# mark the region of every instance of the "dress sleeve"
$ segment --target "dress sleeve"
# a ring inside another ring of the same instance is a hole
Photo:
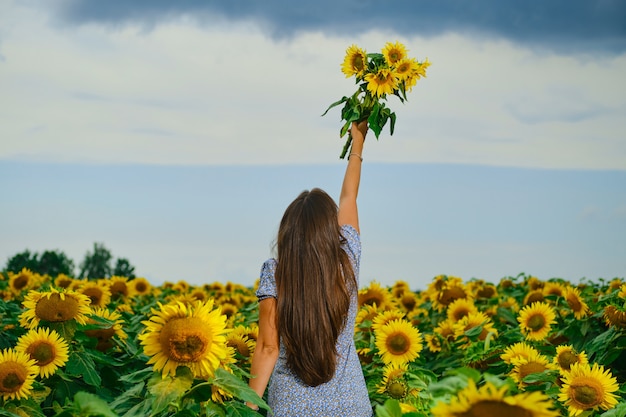
[[[271,297],[277,298],[277,293],[276,284],[275,280],[276,260],[272,258],[264,262],[261,269],[260,276],[260,280],[256,295],[259,301]]]
[[[343,236],[346,240],[346,244],[344,245],[344,249],[348,254],[352,261],[358,278],[360,266],[361,254],[361,244],[360,235],[354,227],[350,225],[341,225],[341,232]]]

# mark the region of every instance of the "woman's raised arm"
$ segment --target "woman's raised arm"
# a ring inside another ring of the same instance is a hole
[[[339,200],[339,204],[338,221],[340,225],[350,224],[360,233],[358,217],[357,199],[360,182],[363,147],[368,128],[367,119],[359,123],[353,122],[351,127],[352,145],[350,153],[347,157],[348,161]]]

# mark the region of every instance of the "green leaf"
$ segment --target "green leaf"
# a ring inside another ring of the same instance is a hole
[[[179,367],[175,377],[168,376],[164,378],[160,375],[156,375],[152,377],[148,384],[148,390],[154,397],[154,401],[152,405],[152,409],[153,413],[157,413],[168,407],[170,403],[180,398],[192,387],[193,381],[193,376],[187,367]]]
[[[402,417],[402,413],[399,401],[391,399],[385,401],[384,405],[376,404],[376,417]]]
[[[230,402],[225,405],[225,407],[228,416],[243,417],[258,417],[260,414],[243,403],[235,402]]]
[[[101,378],[95,368],[95,364],[88,352],[73,352],[69,357],[65,370],[68,375],[79,377],[82,377],[87,384],[97,387],[101,386]]]
[[[222,406],[211,401],[209,401],[204,403],[204,410],[205,412],[207,417],[226,417],[226,413],[224,409]]]
[[[145,381],[148,377],[154,374],[152,367],[147,367],[126,375],[121,376],[118,380],[122,382],[135,383]]]
[[[345,102],[349,99],[348,97],[344,96],[339,100],[331,104],[321,116],[325,116],[330,109],[339,105]]]
[[[396,116],[395,112],[392,112],[390,115],[390,135],[393,135],[395,127],[396,120]]]
[[[212,381],[214,385],[228,392],[234,396],[244,401],[249,402],[269,411],[270,409],[266,402],[258,396],[258,394],[244,382],[240,379],[225,370],[221,368],[218,368]]]
[[[74,398],[74,406],[80,416],[89,417],[120,417],[112,411],[104,400],[93,394],[85,392],[78,392]]]
[[[506,308],[498,307],[496,317],[497,317],[504,320],[510,324],[517,326],[518,324],[516,317],[510,309]]]
[[[601,413],[601,417],[622,417],[626,416],[626,403],[624,402],[620,402],[613,408],[609,410],[602,414]]]

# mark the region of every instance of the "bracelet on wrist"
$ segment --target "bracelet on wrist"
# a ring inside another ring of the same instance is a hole
[[[364,158],[360,155],[356,153],[350,153],[348,157],[348,160],[350,160],[350,157],[353,156],[353,155],[358,157],[362,163],[363,159]]]

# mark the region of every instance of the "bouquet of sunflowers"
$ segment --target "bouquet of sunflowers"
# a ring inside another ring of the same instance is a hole
[[[367,119],[369,128],[375,133],[377,140],[386,123],[390,120],[390,134],[393,135],[396,116],[386,105],[387,95],[396,95],[402,103],[407,100],[406,95],[416,84],[418,79],[426,76],[426,69],[431,65],[427,58],[423,63],[408,57],[406,47],[400,42],[387,42],[381,53],[369,53],[355,45],[348,47],[341,68],[347,79],[354,76],[358,85],[356,92],[350,97],[345,96],[330,105],[323,115],[327,113],[333,107],[344,104],[341,114],[342,118],[345,122],[340,130],[340,137],[349,134],[339,159],[344,158],[350,147],[352,139],[349,133],[350,126],[353,121],[359,122]]]

